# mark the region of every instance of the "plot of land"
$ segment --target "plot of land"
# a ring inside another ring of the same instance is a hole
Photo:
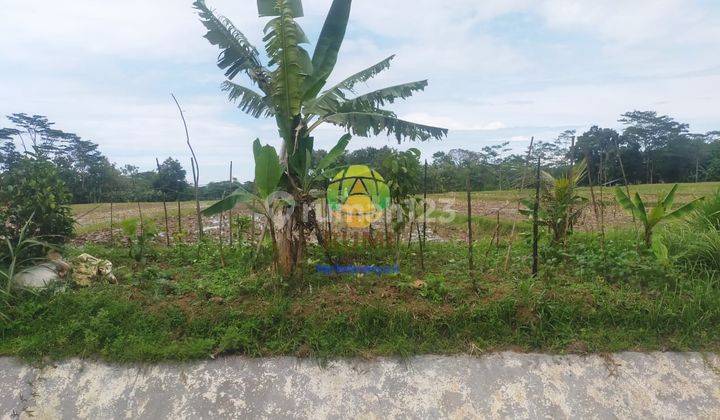
[[[491,225],[496,221],[499,213],[501,225],[515,221],[520,221],[528,219],[518,212],[518,200],[532,196],[532,190],[509,190],[504,191],[472,192],[472,214],[480,221]],[[602,215],[606,228],[632,226],[632,217],[616,204],[613,188],[594,188],[592,191],[586,187],[579,192],[590,200],[579,221],[577,230],[589,232],[599,230],[598,218]],[[450,193],[429,195],[430,207],[435,212],[430,215],[452,221],[448,223],[431,222],[431,229],[448,239],[462,237],[463,233],[459,226],[466,222],[467,202],[465,192]],[[83,242],[87,239],[98,240],[108,240],[110,236],[111,207],[109,203],[73,205],[73,212],[77,220],[79,241]],[[143,217],[155,220],[160,230],[164,232],[164,211],[162,203],[115,203],[112,207],[114,229],[119,229],[120,221],[129,218],[138,218],[142,212]],[[720,183],[681,184],[676,195],[676,204],[684,203],[699,197],[713,195],[720,187]],[[180,225],[190,239],[194,238],[196,229],[195,202],[180,202]],[[672,185],[666,184],[630,186],[631,194],[638,192],[651,203],[670,189]],[[170,233],[172,237],[178,230],[178,203],[167,203]],[[213,234],[219,234],[220,218],[216,216],[208,219],[204,226]],[[240,205],[235,211],[239,214],[251,214]],[[201,203],[201,208],[206,208],[214,202],[206,201]],[[226,221],[222,231],[227,234]],[[593,206],[592,194],[597,204]]]

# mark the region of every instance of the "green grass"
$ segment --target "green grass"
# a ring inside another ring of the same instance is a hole
[[[695,198],[703,196],[711,196],[720,189],[720,182],[705,182],[703,183],[680,183],[678,189],[676,202],[681,203],[688,202]],[[524,190],[520,192],[516,189],[512,190],[472,192],[471,194],[473,201],[494,202],[517,201],[518,197],[530,197],[534,192],[529,189]],[[669,191],[673,184],[641,184],[628,186],[632,195],[638,191],[641,195],[650,197],[654,200],[657,196]],[[458,201],[466,199],[466,192],[449,192],[451,193],[434,194],[430,197],[437,198],[453,198]],[[603,187],[604,202],[610,203],[614,201],[613,187]],[[580,194],[588,198],[592,195],[589,187],[584,187],[580,189]],[[595,187],[596,200],[599,199],[600,188]]]
[[[219,246],[208,242],[199,249],[192,245],[156,248],[144,266],[129,259],[125,249],[91,245],[71,250],[75,253],[85,252],[114,261],[119,285],[101,284],[89,288],[15,296],[7,310],[10,320],[0,320],[0,354],[38,361],[80,356],[123,362],[200,359],[220,354],[242,354],[250,356],[299,355],[323,358],[334,357],[462,353],[474,353],[507,349],[558,353],[584,351],[595,352],[669,350],[719,351],[720,345],[720,272],[695,266],[658,264],[649,253],[639,252],[632,233],[608,232],[603,253],[597,235],[574,234],[566,248],[541,247],[542,271],[537,280],[530,277],[530,247],[524,236],[513,245],[510,266],[504,269],[506,242],[498,248],[490,244],[487,236],[475,245],[476,272],[468,274],[464,242],[428,243],[426,272],[421,272],[416,244],[410,251],[403,243],[402,275],[380,277],[374,276],[329,278],[306,271],[303,280],[289,286],[272,274],[268,254],[260,256],[257,270],[251,269],[251,247],[225,248],[227,266],[221,267]],[[391,264],[393,252],[381,246],[347,245],[334,247],[333,253],[342,263]],[[308,267],[324,260],[318,249],[312,248],[307,258]]]

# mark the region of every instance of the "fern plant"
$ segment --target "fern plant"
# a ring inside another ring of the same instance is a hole
[[[642,222],[644,230],[644,242],[648,249],[652,248],[653,240],[653,231],[656,226],[662,222],[673,219],[678,219],[687,216],[696,209],[699,203],[703,201],[703,197],[694,200],[672,211],[676,192],[679,184],[675,184],[670,191],[651,208],[646,205],[639,193],[636,192],[632,200],[621,187],[615,187],[615,194],[619,205],[632,214],[636,218]]]

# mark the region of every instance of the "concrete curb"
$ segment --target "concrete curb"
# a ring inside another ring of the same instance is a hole
[[[499,353],[479,357],[463,356],[422,356],[409,359],[335,360],[322,367],[316,361],[291,358],[254,359],[235,357],[186,364],[116,365],[75,359],[39,369],[28,367],[13,359],[0,358],[0,418],[189,418],[540,418],[720,418],[720,356],[695,353],[622,353],[609,356],[554,356],[533,354]]]

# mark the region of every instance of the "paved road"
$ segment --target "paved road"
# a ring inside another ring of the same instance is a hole
[[[149,419],[208,418],[517,418],[720,418],[720,356],[694,353],[625,353],[608,356],[555,356],[508,353],[499,353],[476,358],[468,356],[423,356],[402,361],[393,359],[332,361],[321,367],[316,361],[290,358],[252,359],[233,357],[189,364],[129,365],[122,366],[86,361],[73,360],[40,369],[31,368],[11,359],[0,359],[0,418],[145,418]]]

